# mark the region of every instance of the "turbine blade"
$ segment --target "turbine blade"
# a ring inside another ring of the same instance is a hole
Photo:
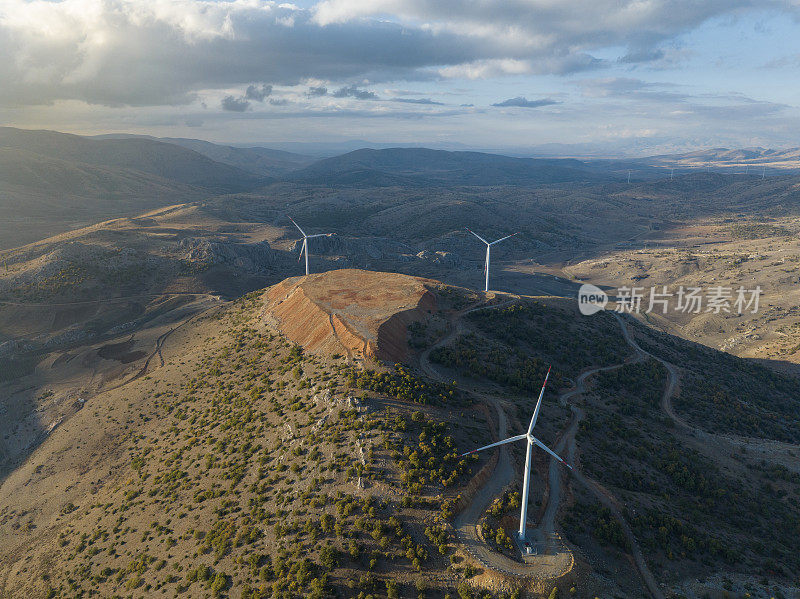
[[[304,238],[303,243],[301,246],[301,250],[298,259],[299,262],[302,259],[303,253],[307,251],[307,238]]]
[[[492,245],[498,243],[516,235],[520,233],[516,232],[515,233],[494,241],[489,244],[490,245]]]
[[[488,242],[483,238],[468,228],[465,227],[465,229],[471,233],[483,242],[488,245],[489,245],[489,242]]]
[[[526,434],[523,434],[494,443],[465,453],[460,456],[461,457],[481,451],[505,444],[521,440],[526,438]]]
[[[572,470],[573,468],[572,466],[551,450],[540,441],[534,437],[533,442],[538,446],[567,467]]]
[[[305,238],[306,234],[305,233],[295,221],[290,217],[288,217],[291,221],[296,227],[304,236]]]
[[[542,386],[538,400],[536,405],[535,410],[529,425],[528,434],[530,434],[534,427],[537,420],[545,389],[550,373],[551,368],[549,365],[547,373]]]
[[[330,236],[333,234],[331,233],[328,233],[324,234],[317,234],[305,236],[308,238],[313,238],[325,236]]]

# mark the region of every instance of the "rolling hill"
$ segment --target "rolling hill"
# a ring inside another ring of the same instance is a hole
[[[595,182],[612,180],[611,176],[592,168],[577,160],[559,160],[514,158],[500,155],[475,152],[453,152],[420,148],[391,148],[378,150],[362,149],[331,158],[324,159],[288,175],[289,180],[307,183],[325,184],[390,186],[402,183],[421,185],[473,185],[484,186],[579,182]]]
[[[34,241],[50,235],[117,216],[134,215],[149,209],[195,200],[219,194],[253,189],[268,181],[263,177],[213,160],[197,152],[171,144],[143,138],[117,139],[93,139],[49,131],[35,131],[0,127],[0,221],[4,229],[0,249],[5,249]]]

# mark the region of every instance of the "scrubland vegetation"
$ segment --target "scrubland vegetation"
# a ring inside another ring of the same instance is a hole
[[[730,464],[713,462],[699,451],[696,445],[684,445],[678,438],[671,421],[660,409],[660,401],[666,381],[666,371],[657,361],[650,360],[598,374],[594,393],[586,402],[587,417],[581,425],[578,437],[583,468],[624,501],[626,518],[654,570],[668,580],[678,572],[695,576],[707,569],[745,567],[764,575],[787,574],[800,568],[800,517],[796,509],[800,488],[796,480],[776,481],[753,465],[747,466],[745,456],[730,456]],[[587,533],[601,544],[627,550],[626,540],[606,509],[592,503],[579,502],[562,520],[569,536],[577,540]],[[776,521],[783,523],[780,530],[775,528]]]
[[[565,378],[576,374],[584,367],[613,363],[622,360],[627,350],[612,316],[603,314],[589,322],[576,319],[574,315],[562,309],[549,307],[530,299],[522,304],[515,304],[505,308],[480,310],[470,313],[467,318],[476,331],[460,337],[451,344],[431,351],[431,360],[474,379],[487,379],[518,393],[538,391],[548,368],[552,363],[551,388],[556,389],[570,386]]]
[[[253,327],[246,316],[258,300],[250,295],[224,319],[231,331],[210,343],[205,355],[177,385],[153,379],[148,395],[157,411],[159,425],[145,433],[130,429],[128,471],[101,501],[89,497],[85,503],[65,506],[57,556],[59,565],[46,575],[50,596],[159,596],[326,597],[330,596],[391,597],[412,592],[419,597],[468,596],[470,589],[457,583],[469,573],[450,560],[453,548],[449,523],[453,498],[474,471],[475,458],[462,459],[451,426],[413,408],[413,403],[452,402],[455,389],[423,382],[402,366],[385,374],[369,371],[356,375],[340,361],[326,362],[308,355],[279,336]],[[426,572],[447,570],[453,587],[426,584]],[[383,407],[382,396],[398,398],[409,406]],[[357,388],[371,390],[356,399],[350,394]]]

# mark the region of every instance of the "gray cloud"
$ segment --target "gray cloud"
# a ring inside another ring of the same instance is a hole
[[[436,105],[441,106],[445,104],[428,98],[392,98],[392,101],[396,102],[412,104],[429,105]]]
[[[630,64],[652,62],[662,60],[665,56],[664,50],[659,48],[646,48],[644,49],[632,50],[622,57],[620,58],[620,62]]]
[[[515,74],[560,74],[600,68],[608,64],[594,55],[601,49],[626,47],[625,64],[658,62],[663,44],[711,19],[753,10],[773,9],[797,14],[793,0],[653,0],[645,3],[632,0],[572,0],[532,3],[528,0],[505,0],[501,2],[474,2],[466,0],[371,0],[322,0],[310,9],[269,2],[197,0],[175,4],[172,0],[150,0],[139,3],[122,0],[64,0],[47,4],[47,18],[43,20],[41,4],[20,0],[4,0],[0,10],[0,106],[31,106],[67,99],[111,106],[177,105],[196,101],[201,90],[226,89],[265,80],[275,85],[298,85],[309,79],[333,81],[405,81],[444,78],[483,78]],[[263,101],[265,87],[254,87],[252,101]]]
[[[244,0],[225,2],[202,0],[176,5],[170,0],[153,0],[139,4],[116,0],[91,5],[97,10],[85,10],[85,0],[66,0],[48,5],[48,19],[44,22],[31,4],[23,0],[8,0],[0,5],[0,56],[0,105],[38,105],[60,100],[75,100],[110,106],[180,105],[195,101],[200,90],[227,89],[257,81],[268,81],[275,85],[297,85],[308,79],[343,81],[366,78],[372,81],[427,78],[436,74],[424,71],[434,65],[454,65],[488,56],[501,56],[505,50],[493,44],[477,49],[459,35],[435,32],[386,21],[362,21],[323,27],[313,21],[311,12],[287,4],[255,3]]]
[[[332,93],[333,97],[340,98],[345,98],[349,97],[361,100],[375,100],[379,99],[375,93],[371,91],[359,89],[354,85],[343,87]]]
[[[253,85],[249,85],[246,90],[244,98],[248,100],[254,100],[259,102],[263,102],[265,98],[271,95],[272,91],[272,85],[262,84],[259,88]]]
[[[237,98],[229,94],[222,99],[221,104],[222,109],[226,111],[237,112],[244,112],[250,107],[250,102],[242,98]]]
[[[311,87],[308,89],[307,96],[310,97],[319,97],[327,95],[328,91],[326,87],[322,86],[320,87]]]
[[[524,97],[516,97],[492,104],[492,106],[499,107],[513,107],[536,108],[551,105],[559,104],[559,102],[549,98],[545,98],[537,100],[529,100]]]

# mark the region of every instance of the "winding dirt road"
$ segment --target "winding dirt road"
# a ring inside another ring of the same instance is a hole
[[[570,570],[574,562],[571,552],[550,546],[548,550],[523,564],[491,550],[478,534],[477,523],[494,498],[500,495],[514,477],[514,468],[506,446],[501,446],[496,467],[491,477],[473,498],[469,506],[458,515],[454,524],[457,536],[468,552],[488,569],[535,580],[554,580]],[[577,377],[574,388],[563,393],[559,398],[562,405],[570,407],[573,416],[554,449],[558,452],[566,451],[570,463],[574,463],[576,451],[575,434],[584,415],[583,410],[569,401],[585,392],[587,378],[597,373],[620,368],[629,363],[641,362],[650,355],[639,347],[630,335],[623,318],[615,314],[627,343],[635,350],[635,355],[623,363],[586,370]],[[630,545],[632,558],[648,592],[655,599],[664,599],[663,594],[649,569],[631,528],[624,519],[620,503],[608,490],[576,468],[573,472],[574,478],[592,492],[619,522]],[[453,315],[449,332],[420,355],[420,368],[432,379],[442,381],[446,378],[433,367],[429,357],[433,350],[446,345],[464,332],[463,317],[476,310],[501,308],[519,301],[519,296],[507,301],[493,305],[477,304]],[[548,476],[549,488],[546,507],[537,533],[551,544],[555,536],[555,521],[561,498],[562,471],[556,460],[551,460]],[[486,400],[496,409],[498,425],[497,439],[508,437],[508,423],[503,398],[472,388],[470,392]],[[677,373],[674,366],[659,359],[667,368],[670,375],[662,400],[662,406],[667,404],[677,385]]]

